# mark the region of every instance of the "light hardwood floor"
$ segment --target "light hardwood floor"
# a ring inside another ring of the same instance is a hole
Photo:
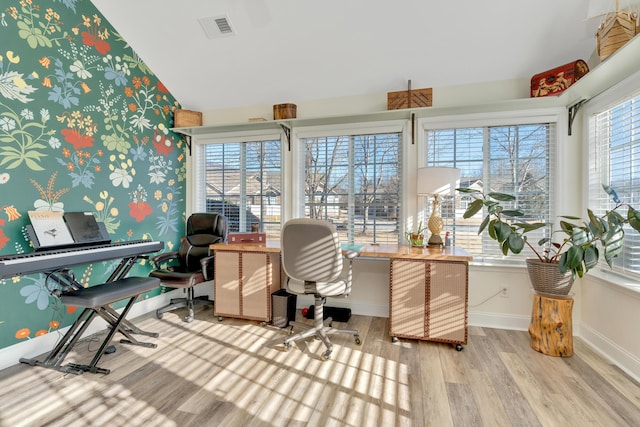
[[[99,366],[112,369],[109,375],[85,373],[78,376],[22,364],[0,371],[0,426],[314,426],[640,426],[640,385],[594,352],[579,339],[575,339],[575,355],[569,359],[540,355],[529,347],[527,332],[470,327],[469,342],[460,353],[449,345],[405,340],[392,344],[388,334],[388,319],[353,315],[348,325],[359,329],[364,345],[357,347],[350,336],[333,336],[334,350],[330,361],[320,361],[323,346],[317,339],[295,344],[289,352],[282,351],[286,330],[234,318],[218,322],[209,308],[199,311],[193,324],[183,323],[176,314],[167,313],[161,321],[149,315],[134,320],[142,329],[161,332],[160,338],[143,338],[159,345],[155,350],[116,343],[117,353],[104,356]],[[88,364],[89,352],[97,349],[102,336],[82,341],[68,359]]]

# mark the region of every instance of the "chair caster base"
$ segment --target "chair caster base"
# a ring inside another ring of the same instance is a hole
[[[359,336],[359,335],[355,334],[357,335],[354,335],[354,340],[356,345],[361,346],[362,344],[362,342]]]
[[[331,350],[328,350],[321,354],[321,356],[323,361],[329,360],[332,352]]]

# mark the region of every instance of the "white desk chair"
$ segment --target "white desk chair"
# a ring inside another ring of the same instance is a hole
[[[303,325],[309,329],[285,339],[284,344],[286,350],[290,349],[292,342],[315,335],[322,340],[327,349],[321,356],[326,361],[330,356],[333,346],[327,335],[345,333],[354,335],[356,345],[362,345],[357,329],[338,329],[331,327],[331,317],[323,321],[326,297],[348,296],[351,292],[352,280],[352,260],[359,254],[355,252],[348,252],[345,257],[349,260],[348,276],[346,280],[339,278],[343,268],[343,257],[337,231],[331,223],[321,220],[303,218],[287,221],[282,229],[281,238],[281,252],[283,267],[286,277],[286,284],[289,291],[296,294],[313,294],[315,298],[314,317],[314,326]]]

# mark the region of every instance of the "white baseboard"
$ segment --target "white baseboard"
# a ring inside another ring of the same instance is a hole
[[[582,324],[580,329],[581,333],[580,337],[593,348],[602,356],[621,369],[636,380],[640,382],[640,360],[638,358],[590,327]]]
[[[483,312],[471,311],[469,314],[469,325],[474,326],[500,329],[515,330],[527,330],[531,321],[530,316],[516,315],[506,315],[501,313]]]

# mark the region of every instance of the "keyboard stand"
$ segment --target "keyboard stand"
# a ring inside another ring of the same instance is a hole
[[[86,371],[107,374],[109,369],[98,368],[97,364],[116,331],[124,335],[123,343],[155,348],[155,344],[141,342],[134,338],[133,334],[145,335],[151,337],[159,337],[157,333],[144,331],[129,322],[126,317],[139,295],[159,287],[161,281],[156,278],[126,276],[139,259],[147,258],[146,254],[156,252],[164,247],[164,243],[160,241],[141,240],[128,242],[120,242],[63,249],[59,248],[24,254],[16,254],[0,258],[0,278],[12,277],[18,275],[42,273],[47,275],[47,279],[56,282],[60,288],[52,294],[60,297],[63,304],[85,308],[63,337],[43,361],[23,358],[20,362],[78,374]],[[71,364],[63,366],[63,361],[80,339],[96,316],[102,317],[107,323],[110,330],[91,363],[87,365]],[[104,284],[85,288],[75,278],[69,267],[97,262],[117,259],[121,260]],[[110,306],[120,300],[128,300],[125,307],[120,314]]]
[[[141,256],[124,257],[104,284],[85,288],[77,282],[70,271],[62,269],[50,273],[49,278],[59,284],[61,288],[65,290],[60,296],[62,302],[67,305],[74,305],[85,308],[64,336],[44,360],[21,358],[20,362],[35,366],[41,366],[67,373],[81,374],[86,371],[108,374],[110,370],[96,367],[107,345],[112,339],[117,331],[126,337],[120,343],[156,348],[156,344],[140,342],[131,335],[136,334],[157,338],[160,334],[142,330],[127,320],[126,316],[140,294],[160,286],[160,279],[146,278],[125,278],[133,266]],[[89,365],[68,364],[63,366],[63,361],[82,336],[97,314],[107,322],[110,331]],[[126,298],[130,299],[122,312],[118,313],[110,304]],[[131,289],[124,293],[115,291],[123,291],[127,286]]]
[[[94,373],[108,374],[111,370],[98,367],[97,365],[107,346],[113,338],[116,332],[122,333],[126,339],[121,339],[121,343],[136,345],[152,348],[156,348],[157,344],[141,342],[131,336],[132,328],[128,328],[123,324],[126,317],[139,295],[160,286],[160,280],[156,278],[142,277],[130,277],[115,281],[67,292],[61,295],[62,303],[85,308],[61,340],[42,362],[35,359],[20,359],[21,363],[45,367],[67,373],[80,374],[87,371]],[[82,336],[92,321],[96,316],[100,316],[108,323],[110,330],[95,354],[90,364],[86,365],[70,363],[62,366],[63,361]],[[129,299],[121,314],[114,311],[109,305],[124,298]]]

